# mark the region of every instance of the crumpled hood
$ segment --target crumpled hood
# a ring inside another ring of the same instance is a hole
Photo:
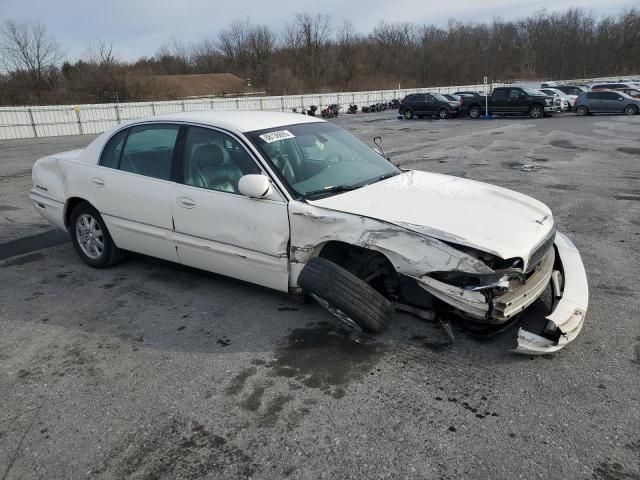
[[[532,250],[550,232],[554,223],[550,209],[541,202],[522,194],[489,184],[447,175],[417,171],[409,171],[400,175],[351,191],[309,202],[316,206],[376,219],[403,227],[441,240],[468,246],[506,258],[520,257],[527,261]]]

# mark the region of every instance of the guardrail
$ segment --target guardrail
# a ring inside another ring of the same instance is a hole
[[[205,110],[258,110],[290,112],[295,108],[299,111],[312,105],[321,107],[335,103],[345,106],[356,103],[359,107],[380,102],[385,102],[411,94],[428,92],[451,93],[462,90],[483,91],[486,86],[482,84],[470,85],[387,90],[278,96],[222,98],[203,98],[168,101],[98,104],[17,107],[0,107],[0,139],[35,138],[68,135],[97,134],[122,122],[148,116],[186,111]]]

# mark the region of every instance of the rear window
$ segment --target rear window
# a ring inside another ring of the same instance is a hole
[[[126,140],[120,163],[120,170],[169,181],[174,148],[179,130],[179,125],[155,125],[143,125],[132,127]]]
[[[101,154],[99,165],[112,168],[118,168],[123,145],[128,131],[125,129],[115,134],[107,143]]]

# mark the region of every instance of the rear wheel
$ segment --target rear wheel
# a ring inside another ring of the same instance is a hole
[[[343,268],[327,259],[319,257],[314,257],[307,262],[298,279],[301,288],[324,308],[345,323],[369,333],[379,333],[383,331],[393,316],[394,308],[392,303],[370,285]]]
[[[627,105],[624,110],[624,113],[628,115],[634,115],[638,113],[638,107],[635,105]]]
[[[406,109],[403,114],[404,118],[408,120],[413,118],[414,116],[414,114],[412,110],[410,109]]]
[[[473,119],[477,119],[480,118],[481,114],[481,110],[479,106],[475,105],[474,105],[469,108],[468,113],[469,117]]]
[[[589,112],[587,107],[585,106],[578,106],[576,110],[576,114],[579,116],[586,116]]]
[[[538,105],[534,105],[530,107],[529,111],[529,115],[530,117],[535,119],[540,118],[544,116],[544,110],[542,106]]]
[[[441,119],[447,119],[449,116],[448,110],[444,108],[441,108],[438,113],[438,117]]]
[[[71,212],[69,224],[69,229],[73,245],[81,259],[90,266],[96,268],[107,268],[119,262],[122,258],[122,252],[114,243],[103,220],[97,210],[87,203],[83,202],[75,206]]]

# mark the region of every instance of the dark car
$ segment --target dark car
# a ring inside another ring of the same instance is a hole
[[[628,115],[632,115],[637,114],[640,109],[640,99],[636,99],[622,92],[614,91],[602,91],[597,91],[585,92],[579,95],[575,104],[575,112],[580,116],[588,115],[594,113],[624,113]]]
[[[451,116],[458,116],[460,113],[460,101],[451,101],[441,94],[433,93],[421,93],[419,94],[413,94],[409,95],[402,100],[399,107],[399,114],[403,115],[405,119],[410,119],[416,116],[419,118],[426,116],[437,116],[443,120]]]
[[[561,108],[561,101],[559,97],[553,97],[545,94],[537,90],[521,87],[498,87],[493,89],[491,95],[487,97],[483,96],[473,97],[464,100],[464,104],[469,117],[476,119],[481,117],[482,113],[486,113],[486,107],[488,103],[490,113],[496,115],[528,115],[532,118],[540,118],[560,112]]]
[[[467,91],[457,91],[459,92],[454,92],[454,95],[458,95],[460,96],[464,95],[471,96],[479,96],[483,95],[479,92]]]

